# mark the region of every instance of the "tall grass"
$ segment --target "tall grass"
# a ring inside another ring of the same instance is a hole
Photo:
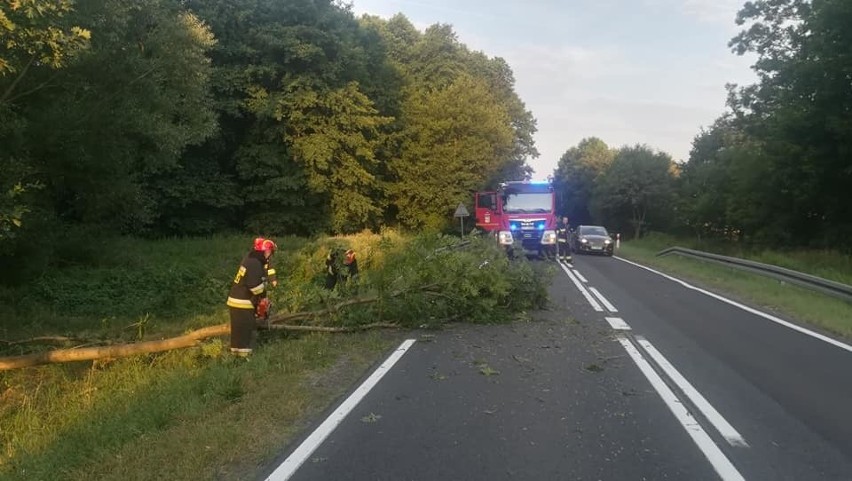
[[[133,328],[128,333],[124,328],[142,320],[149,331],[162,330],[168,332],[185,329],[199,317],[209,316],[221,311],[220,306],[233,270],[252,240],[244,236],[221,236],[202,239],[174,239],[154,242],[136,239],[118,238],[109,243],[107,248],[89,265],[75,265],[50,271],[26,285],[14,287],[0,287],[0,317],[2,321],[0,332],[4,338],[20,338],[44,334],[85,336],[104,335],[115,337],[138,334]]]

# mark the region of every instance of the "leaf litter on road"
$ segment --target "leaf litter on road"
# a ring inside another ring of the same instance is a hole
[[[380,415],[375,414],[371,412],[370,414],[361,418],[361,421],[365,423],[372,423],[376,422],[381,419],[382,416]]]
[[[584,368],[588,371],[593,372],[601,372],[605,369],[597,364],[593,363],[588,365]]]

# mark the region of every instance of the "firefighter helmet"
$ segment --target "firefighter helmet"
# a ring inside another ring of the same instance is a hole
[[[272,254],[277,250],[277,246],[272,240],[259,237],[254,240],[254,250],[263,252],[269,250]]]

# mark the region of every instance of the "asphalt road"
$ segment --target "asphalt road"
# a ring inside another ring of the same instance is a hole
[[[498,326],[454,326],[446,331],[415,335],[416,343],[395,363],[289,479],[298,480],[770,480],[852,480],[852,352],[801,333],[614,258],[576,256],[574,268],[560,269],[550,289],[551,308],[535,314],[532,321]],[[282,454],[280,462],[291,454],[310,431]],[[282,479],[270,465],[271,479]]]

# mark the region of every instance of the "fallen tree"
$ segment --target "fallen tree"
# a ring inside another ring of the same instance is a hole
[[[195,330],[180,336],[159,340],[103,346],[82,347],[53,350],[17,356],[0,357],[0,371],[16,369],[46,364],[120,358],[137,355],[155,353],[198,346],[201,340],[230,335],[230,323],[225,323]],[[328,308],[319,310],[275,315],[260,324],[258,328],[307,332],[330,332],[334,333],[351,332],[380,328],[395,328],[400,326],[392,323],[376,323],[358,326],[342,327],[286,324],[289,322],[314,320],[338,312],[347,307],[374,303],[380,301],[378,295],[349,299]],[[8,342],[9,345],[20,344],[32,340]],[[403,291],[389,295],[393,297],[401,295]],[[39,341],[48,338],[38,338]]]
[[[390,248],[383,252],[383,264],[364,270],[357,282],[343,283],[330,297],[367,291],[374,294],[341,299],[339,303],[315,311],[313,306],[329,303],[329,292],[321,287],[322,271],[292,269],[294,276],[285,289],[274,292],[273,302],[292,312],[275,315],[257,326],[262,329],[299,331],[346,332],[382,328],[430,326],[434,327],[458,320],[483,323],[505,322],[511,320],[514,314],[543,306],[546,301],[546,271],[536,271],[523,260],[510,261],[505,254],[490,238],[472,238],[459,248],[457,239],[444,236],[424,236],[413,239],[402,248]],[[205,339],[230,335],[230,324],[221,324],[202,328],[173,338],[127,343],[120,343],[107,339],[92,340],[44,336],[23,341],[10,341],[7,345],[80,342],[77,346],[0,358],[0,371],[22,368],[44,364],[119,358],[198,346]],[[315,266],[316,248],[312,245],[302,256],[307,266]]]

